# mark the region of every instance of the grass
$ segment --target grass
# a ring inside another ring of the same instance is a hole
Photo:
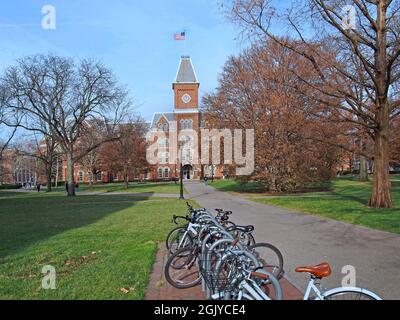
[[[228,192],[244,193],[255,194],[267,193],[266,187],[264,183],[258,182],[254,182],[256,181],[245,183],[240,183],[239,181],[232,179],[226,179],[224,180],[217,180],[213,183],[209,185],[211,185],[218,190]],[[325,191],[331,189],[331,182],[327,181],[328,182],[324,182],[314,183],[306,187],[300,191],[306,192],[313,191],[313,190],[317,191],[323,190]]]
[[[209,185],[210,185],[217,189],[221,191],[229,192],[250,193],[261,193],[266,191],[265,186],[261,183],[258,182],[240,183],[235,180],[231,179],[226,179],[222,180],[217,180],[212,183],[210,181]]]
[[[179,183],[175,184],[174,182],[149,182],[147,183],[130,183],[129,187],[130,188],[126,189],[124,183],[100,184],[91,186],[87,185],[79,185],[78,192],[101,192],[108,193],[117,192],[140,193],[148,193],[171,194],[179,194],[180,188]],[[59,187],[58,190],[65,189],[65,187]],[[186,190],[183,191],[187,194]]]
[[[292,209],[349,223],[400,234],[400,176],[394,176],[392,182],[393,187],[392,192],[394,207],[391,209],[377,209],[366,207],[372,189],[371,182],[360,182],[354,179],[346,178],[341,178],[335,179],[332,183],[332,189],[330,192],[318,193],[310,193],[298,195],[280,196],[268,198],[259,198],[255,197],[254,200],[261,203],[271,205]]]
[[[0,299],[143,299],[156,252],[157,242],[164,240],[167,233],[173,226],[171,222],[172,213],[185,213],[185,203],[175,199],[137,198],[113,195],[108,197],[94,196],[81,196],[71,199],[56,193],[52,194],[21,194],[0,192]],[[44,290],[41,286],[43,275],[41,271],[45,265],[55,266],[57,290]],[[121,288],[126,288],[128,293],[121,292]]]

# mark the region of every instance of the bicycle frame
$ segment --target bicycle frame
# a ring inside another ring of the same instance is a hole
[[[196,227],[200,227],[198,226],[200,225],[196,224],[189,223],[187,228],[179,244],[179,247],[177,248],[182,248],[182,246],[186,240],[186,238],[189,232],[195,236],[199,235],[198,234]]]
[[[272,300],[256,285],[253,286],[248,283],[248,281],[254,282],[250,279],[247,279],[242,281],[239,286],[239,292],[237,300],[244,300],[242,299],[251,300],[260,300],[258,301],[267,300]],[[231,292],[226,292],[224,291],[213,294],[210,299],[217,300],[222,296],[229,299],[231,298]]]
[[[320,288],[314,282],[318,279],[314,277],[311,277],[305,294],[303,300],[309,300],[312,290],[316,295],[315,301],[316,300],[325,300],[328,296],[342,292],[346,292],[347,291],[352,292],[363,293],[368,295],[372,297],[377,300],[383,300],[379,296],[372,292],[366,289],[355,287],[340,287],[328,290],[328,291],[321,292]]]
[[[317,296],[317,299],[322,300],[324,300],[324,297],[319,288],[315,284],[316,278],[312,277],[311,277],[306,290],[303,300],[309,300],[309,298],[311,294],[312,290]]]

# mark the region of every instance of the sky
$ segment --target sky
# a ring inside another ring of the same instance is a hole
[[[225,62],[230,55],[238,54],[246,45],[236,39],[240,31],[227,22],[218,8],[217,0],[44,0],[1,0],[0,5],[0,71],[12,64],[20,57],[33,54],[56,54],[76,58],[91,58],[99,60],[112,69],[119,80],[128,87],[137,109],[146,120],[150,121],[154,112],[165,112],[173,110],[173,95],[172,86],[180,58],[184,53],[191,56],[198,77],[201,84],[201,95],[214,89],[218,83],[218,76]],[[56,10],[56,30],[46,30],[41,27],[43,17],[42,8],[46,5],[53,5]],[[187,32],[186,53],[183,43],[173,40],[173,35],[184,30]]]

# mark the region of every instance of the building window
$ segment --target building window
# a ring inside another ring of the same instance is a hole
[[[180,139],[181,144],[183,144],[183,147],[186,148],[191,148],[193,145],[193,141],[192,137],[188,136],[182,136]]]
[[[193,125],[193,120],[189,119],[183,119],[181,120],[180,121],[180,125],[182,130],[187,130],[192,129]]]
[[[165,138],[162,138],[158,139],[158,147],[161,148],[168,148],[169,146],[169,139]]]
[[[164,171],[164,178],[169,178],[170,176],[170,169],[169,168],[165,168]]]
[[[159,152],[158,155],[158,163],[161,164],[168,164],[169,162],[169,152]]]
[[[149,179],[149,176],[148,171],[145,171],[144,174],[144,178],[145,180]]]
[[[161,179],[163,178],[163,170],[164,169],[160,168],[158,170],[158,178]]]
[[[78,180],[81,184],[84,180],[84,172],[83,171],[79,171],[78,174]]]
[[[160,123],[158,126],[159,130],[162,131],[167,132],[168,130],[168,124],[164,124]]]
[[[98,182],[102,182],[103,180],[103,172],[99,172],[96,174],[96,178]]]

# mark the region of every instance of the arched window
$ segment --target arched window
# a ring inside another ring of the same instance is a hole
[[[158,125],[158,129],[161,131],[167,132],[169,127],[168,124],[164,123],[165,124],[161,123]]]
[[[193,144],[193,138],[189,136],[181,136],[180,138],[180,142],[182,143],[184,148],[191,148]]]
[[[169,152],[159,152],[158,155],[158,163],[161,164],[168,164],[169,162]]]
[[[169,146],[169,139],[165,138],[159,138],[157,142],[158,142],[158,147],[161,148],[168,148]]]
[[[183,130],[187,130],[192,129],[193,125],[193,120],[189,119],[182,119],[180,122],[181,129]]]
[[[163,138],[159,138],[157,141],[159,149],[160,148],[166,147],[165,146],[165,140],[167,140]]]

